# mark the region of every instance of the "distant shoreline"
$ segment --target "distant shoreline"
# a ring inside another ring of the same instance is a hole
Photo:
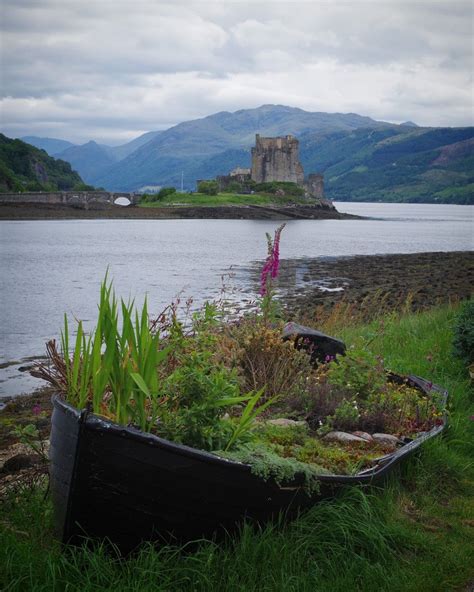
[[[98,209],[84,209],[56,204],[52,205],[44,204],[1,204],[0,209],[0,219],[4,220],[99,219],[210,219],[226,219],[271,220],[312,219],[316,220],[335,219],[363,219],[363,217],[343,213],[327,208],[302,205],[280,206],[237,206],[233,205],[223,206],[173,206],[146,208],[134,206],[121,207],[117,206],[108,206]]]

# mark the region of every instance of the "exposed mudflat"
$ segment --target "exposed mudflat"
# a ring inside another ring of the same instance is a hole
[[[321,258],[286,260],[282,261],[279,279],[279,289],[289,314],[294,317],[301,314],[308,318],[318,305],[332,306],[342,299],[360,305],[379,302],[383,310],[395,310],[406,304],[412,310],[422,310],[443,302],[469,298],[474,292],[474,251],[462,251],[460,252],[444,252]]]
[[[313,219],[358,219],[358,216],[340,213],[334,209],[302,205],[279,206],[185,206],[147,207],[128,206],[124,207],[110,205],[95,209],[85,209],[57,204],[0,204],[0,219],[9,220],[64,219],[245,219],[268,220]]]

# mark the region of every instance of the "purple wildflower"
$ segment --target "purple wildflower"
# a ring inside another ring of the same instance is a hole
[[[283,224],[276,230],[273,245],[273,263],[271,275],[272,278],[276,278],[278,274],[279,268],[279,263],[280,261],[279,256],[280,236],[285,224]]]
[[[266,261],[262,270],[261,275],[261,283],[260,292],[261,296],[265,296],[267,292],[267,288],[268,278],[269,274],[271,274],[272,264],[272,260],[271,256],[269,256]]]
[[[37,416],[41,413],[42,409],[41,410],[41,405],[38,403],[37,403],[33,406],[32,410],[33,414]]]
[[[263,267],[261,274],[260,296],[265,296],[267,295],[270,279],[274,279],[278,276],[279,268],[279,252],[280,236],[285,224],[282,224],[275,232],[273,241],[270,234],[266,233],[268,250],[267,258]]]

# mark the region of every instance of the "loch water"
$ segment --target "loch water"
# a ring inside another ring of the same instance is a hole
[[[21,370],[43,354],[45,341],[60,334],[64,313],[81,320],[91,328],[96,316],[99,288],[107,269],[119,296],[135,298],[139,304],[147,294],[150,312],[158,313],[180,293],[182,300],[192,296],[194,305],[219,296],[222,286],[222,277],[232,271],[234,278],[223,282],[233,284],[242,300],[253,298],[258,287],[252,283],[250,271],[251,263],[264,259],[266,251],[265,232],[272,232],[279,224],[275,221],[235,220],[45,220],[41,221],[0,221],[0,236],[2,281],[0,291],[0,398],[30,391],[43,383]],[[365,216],[365,220],[288,220],[282,239],[281,258],[287,258],[474,250],[474,206],[411,204],[337,203],[339,211]]]

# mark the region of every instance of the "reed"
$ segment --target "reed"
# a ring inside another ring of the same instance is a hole
[[[149,430],[155,421],[163,401],[159,386],[158,368],[166,359],[169,350],[161,344],[159,332],[153,329],[149,321],[147,299],[139,311],[133,301],[127,303],[121,298],[120,307],[107,276],[101,284],[97,323],[90,336],[85,334],[82,322],[78,323],[74,344],[71,348],[69,324],[66,314],[64,318],[64,328],[61,334],[61,350],[59,354],[54,340],[49,342],[47,349],[50,364],[42,364],[32,373],[53,384],[73,406],[81,409],[89,405],[94,413],[102,415],[124,425],[131,423],[138,426],[143,430]]]

